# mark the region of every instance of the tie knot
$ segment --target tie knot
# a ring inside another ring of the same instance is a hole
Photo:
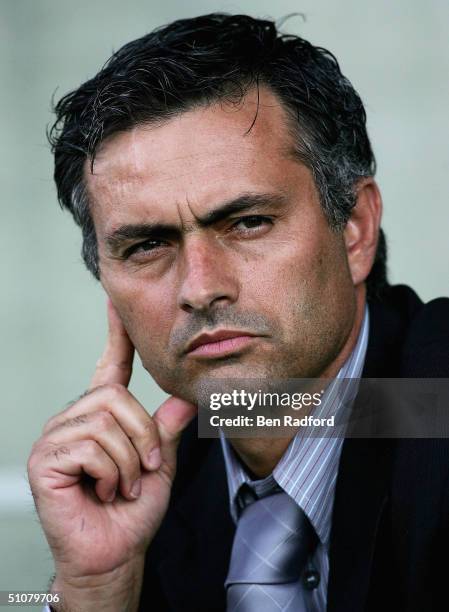
[[[264,480],[254,481],[250,484],[246,482],[242,484],[238,491],[236,498],[236,504],[238,508],[239,517],[247,506],[258,500],[273,494],[283,492],[282,488],[278,485],[272,475]]]
[[[307,560],[313,549],[317,540],[313,527],[305,514],[292,498],[281,490],[257,499],[255,492],[248,486],[243,489],[241,499],[248,501],[241,511],[235,535],[230,568],[227,583],[239,583],[278,584],[298,580]]]

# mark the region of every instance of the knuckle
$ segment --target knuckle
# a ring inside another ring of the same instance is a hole
[[[37,462],[37,455],[32,453],[29,457],[27,461],[27,471],[29,475],[33,474],[34,473]]]
[[[40,438],[34,442],[31,449],[30,454],[30,458],[37,454],[38,450],[39,451],[41,443],[41,438]]]
[[[63,410],[52,416],[45,424],[42,431],[45,434],[59,426],[63,421],[69,410],[75,406],[87,395],[91,393],[91,390],[87,390],[74,399],[69,401],[65,406]]]
[[[104,386],[109,398],[113,401],[118,399],[119,400],[128,395],[128,391],[125,386],[119,383],[110,383]]]
[[[41,439],[34,444],[30,455],[27,462],[27,471],[30,476],[34,475],[39,467],[44,466],[49,461],[60,461],[64,455],[70,455],[70,450],[67,446],[48,443]]]
[[[35,441],[31,449],[31,451],[27,461],[27,465],[28,473],[33,472],[37,464],[40,460],[40,455],[42,442],[40,438],[39,440]]]
[[[63,456],[67,456],[71,454],[71,453],[70,449],[66,446],[56,446],[48,450],[45,454],[45,458],[48,459],[54,459],[58,461],[60,461]]]
[[[45,424],[42,430],[42,434],[43,436],[54,430],[60,426],[65,414],[65,410],[52,416]]]
[[[112,414],[106,410],[95,412],[92,418],[95,424],[96,429],[100,431],[104,431],[104,430],[108,431],[115,427],[115,420]]]
[[[96,441],[91,439],[82,440],[78,443],[79,445],[79,450],[83,457],[92,458],[98,458],[100,454],[100,450],[99,446]]]

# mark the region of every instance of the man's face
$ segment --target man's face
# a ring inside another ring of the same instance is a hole
[[[343,236],[332,231],[323,213],[311,172],[292,155],[293,145],[284,112],[274,94],[262,88],[256,123],[248,133],[256,112],[257,95],[250,92],[240,106],[218,105],[188,111],[158,126],[139,127],[108,139],[97,154],[93,176],[86,172],[99,248],[101,281],[117,309],[147,371],[166,392],[195,402],[195,385],[204,378],[287,378],[319,376],[329,370],[347,339],[354,322],[355,302]]]

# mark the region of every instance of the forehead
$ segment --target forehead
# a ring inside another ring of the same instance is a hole
[[[298,172],[299,163],[292,156],[293,145],[287,114],[273,93],[261,88],[258,99],[257,92],[251,91],[239,105],[219,104],[193,109],[158,125],[138,126],[126,132],[119,133],[104,142],[98,152],[92,175],[87,161],[85,171],[95,224],[108,225],[142,219],[142,206],[149,212],[163,212],[166,217],[186,204],[200,211],[216,202],[231,199],[237,194],[254,191],[268,192],[274,189],[285,190],[290,173]]]

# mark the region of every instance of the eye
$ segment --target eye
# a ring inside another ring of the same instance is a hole
[[[240,233],[247,234],[254,234],[259,232],[269,226],[273,225],[273,221],[270,217],[259,215],[252,215],[243,217],[242,217],[235,222],[231,227],[231,231],[236,231]]]
[[[147,256],[155,253],[162,247],[166,246],[166,243],[160,240],[154,239],[150,239],[137,243],[127,248],[124,254],[124,258],[128,258],[132,256]]]

